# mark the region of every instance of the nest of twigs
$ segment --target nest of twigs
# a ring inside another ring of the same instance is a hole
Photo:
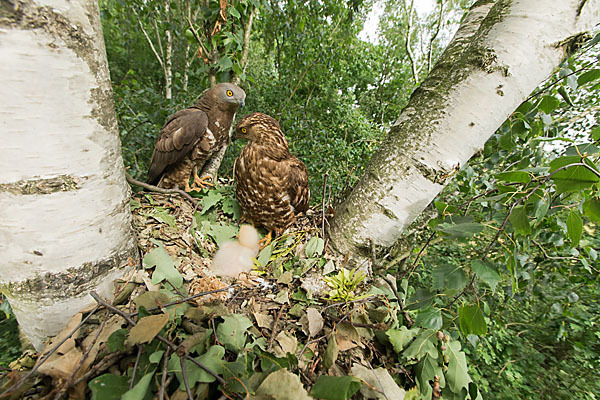
[[[334,276],[344,269],[344,259],[328,253],[320,236],[322,210],[313,210],[292,229],[260,252],[252,273],[228,281],[215,276],[207,268],[219,243],[235,234],[239,221],[230,185],[198,194],[197,205],[177,194],[135,193],[131,201],[142,264],[115,284],[115,298],[104,299],[92,292],[95,304],[75,315],[63,330],[39,354],[25,353],[4,376],[0,397],[8,399],[216,399],[223,398],[272,399],[330,398],[326,389],[332,385],[321,381],[321,376],[349,378],[343,388],[348,398],[379,398],[405,392],[390,378],[415,386],[387,347],[375,339],[399,318],[398,305],[389,301],[396,289],[383,281],[375,281],[376,290],[359,281],[352,293],[333,290],[323,278],[327,275]]]

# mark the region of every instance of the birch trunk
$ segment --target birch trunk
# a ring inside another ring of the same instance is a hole
[[[329,232],[332,246],[341,253],[353,255],[358,263],[367,263],[372,245],[379,250],[390,247],[410,224],[436,196],[459,168],[463,167],[472,155],[483,147],[485,142],[518,106],[567,56],[570,51],[588,37],[587,33],[600,19],[600,0],[511,0],[485,1],[479,0],[469,11],[452,41],[428,77],[412,95],[409,103],[390,130],[386,139],[369,164],[364,174],[347,199],[337,208]]]
[[[167,21],[169,28],[165,30],[166,42],[165,69],[165,97],[168,101],[172,99],[172,54],[173,42],[171,30],[170,26],[171,22],[170,1],[165,1],[165,10]]]
[[[21,1],[3,5],[0,20],[0,123],[2,131],[0,154],[0,289],[8,298],[21,327],[36,348],[40,349],[46,337],[56,334],[71,316],[94,301],[88,294],[91,289],[110,297],[113,282],[138,261],[138,252],[131,225],[128,189],[125,179],[97,0],[39,0],[27,2]]]

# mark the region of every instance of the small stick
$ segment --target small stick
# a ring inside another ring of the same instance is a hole
[[[76,386],[82,382],[87,381],[90,377],[96,373],[101,372],[107,369],[118,361],[120,356],[127,352],[121,351],[117,351],[109,354],[105,357],[97,364],[92,367],[88,372],[76,380],[73,384],[73,386]]]
[[[180,365],[185,386],[187,395],[188,396],[188,400],[193,400],[193,399],[190,388],[187,375],[187,370],[185,364],[185,359],[184,357],[180,357]]]
[[[199,297],[219,292],[225,291],[240,285],[238,284],[234,284],[225,288],[217,289],[203,292],[178,300],[163,304],[164,305],[152,307],[147,309],[148,312],[156,310],[163,307],[167,307],[187,302]],[[135,317],[139,312],[134,312],[128,315],[131,317]]]
[[[282,305],[279,310],[275,317],[271,334],[271,336],[269,339],[268,345],[268,349],[266,350],[270,351],[272,346],[273,340],[274,340],[277,329],[277,325],[284,307],[284,305]]]
[[[7,395],[12,393],[19,389],[28,378],[35,374],[42,364],[49,359],[52,354],[64,343],[76,332],[80,329],[83,324],[99,309],[99,306],[96,306],[70,333],[70,334],[58,343],[43,356],[32,369],[32,370],[21,378],[17,383],[0,394],[0,398],[6,397]]]
[[[182,196],[189,201],[195,206],[198,207],[199,202],[186,192],[182,190],[173,188],[174,189],[170,189],[162,188],[142,182],[133,178],[126,171],[126,179],[131,185],[135,185],[143,188],[150,191],[165,194],[178,194]]]
[[[54,400],[60,399],[65,392],[72,386],[73,379],[91,352],[105,326],[108,319],[106,317],[102,322],[98,329],[98,333],[96,335],[94,339],[79,362],[77,366],[71,374],[65,383],[62,389],[58,391],[57,395],[55,396]]]
[[[323,189],[322,196],[322,220],[321,235],[324,236],[325,234],[325,201],[327,185],[327,181],[329,173],[329,171],[327,171],[324,175]]]
[[[167,347],[164,354],[163,367],[162,371],[161,384],[158,396],[158,400],[164,400],[167,376],[168,375],[167,370],[168,359],[170,354],[170,347]]]
[[[132,376],[130,382],[129,388],[131,389],[133,388],[135,379],[136,373],[139,363],[140,358],[143,350],[143,346],[139,344],[137,346],[138,350],[132,373]]]
[[[406,310],[404,305],[398,292],[396,288],[396,283],[391,281],[392,276],[387,275],[389,276],[387,276],[383,278],[390,286],[393,292],[397,299],[402,313],[407,322],[407,327],[410,328],[413,326],[414,322]]]

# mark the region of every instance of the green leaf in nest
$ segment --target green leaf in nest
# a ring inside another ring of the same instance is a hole
[[[107,342],[107,346],[110,352],[114,352],[125,349],[124,343],[126,339],[128,333],[128,329],[119,329],[112,333],[109,337]]]
[[[123,400],[135,400],[144,399],[149,387],[152,378],[154,374],[155,370],[153,370],[142,377],[134,387],[130,390],[125,393],[121,398]]]
[[[168,213],[170,212],[164,208],[160,207],[156,207],[154,212],[151,216],[158,221],[166,224],[173,228],[177,227],[176,226],[176,221],[174,216]]]
[[[197,360],[206,366],[218,375],[223,374],[223,369],[225,350],[222,346],[214,345],[209,348],[207,352],[198,357]],[[189,385],[192,387],[198,382],[207,383],[215,382],[216,378],[191,361],[186,359],[185,361],[186,372]],[[183,379],[183,375],[181,369],[181,364],[180,357],[176,354],[172,354],[168,361],[168,368],[169,372],[174,372],[180,384],[179,388],[185,391],[185,383]]]
[[[257,258],[258,263],[261,267],[265,267],[269,261],[272,254],[273,248],[273,247],[272,243],[262,249],[259,254]]]
[[[495,176],[497,180],[506,182],[529,183],[531,180],[531,176],[529,173],[522,171],[512,171],[510,172],[506,172],[500,173]]]
[[[343,400],[351,398],[361,387],[361,379],[351,376],[332,376],[322,375],[317,378],[317,380],[313,386],[310,393],[313,397],[325,400]]]
[[[222,205],[222,209],[224,213],[230,216],[235,220],[239,220],[239,219],[241,215],[241,209],[236,199],[232,197],[225,197],[227,198],[223,199]]]
[[[211,225],[207,233],[213,238],[219,247],[224,243],[229,240],[233,239],[239,230],[236,226],[225,224],[220,223],[216,224],[211,224]]]
[[[246,341],[246,331],[253,325],[248,318],[242,315],[236,314],[222,317],[224,321],[218,325],[216,333],[217,338],[221,344],[222,344],[228,349],[232,351],[239,352],[243,351],[244,345]]]
[[[308,242],[305,249],[306,257],[311,258],[315,256],[320,256],[323,251],[324,247],[324,240],[316,236],[313,236]]]
[[[180,287],[183,283],[183,277],[177,270],[172,260],[166,250],[161,246],[159,246],[148,253],[147,253],[143,260],[143,265],[145,269],[156,267],[154,272],[152,275],[152,284],[157,284],[166,279],[167,280],[176,287]]]
[[[456,224],[450,223],[445,222],[440,224],[434,228],[449,235],[453,238],[465,238],[470,237],[482,231],[484,227],[482,224],[471,222],[460,223]]]
[[[438,341],[435,330],[426,329],[422,331],[410,345],[403,353],[403,356],[408,359],[413,359],[420,360],[427,355],[434,359],[437,359],[439,355],[437,350],[436,345]]]
[[[201,200],[201,204],[202,208],[200,212],[201,215],[206,213],[209,209],[220,202],[223,197],[221,193],[217,190],[213,189],[208,192]]]
[[[482,310],[480,308],[478,303],[474,305],[470,305],[464,306],[459,309],[459,320],[460,328],[464,335],[466,336],[470,334],[481,335],[485,335],[487,332],[487,327]]]
[[[122,395],[126,393],[129,389],[129,377],[125,376],[118,376],[108,373],[92,379],[88,385],[92,393],[92,400],[120,400]]]

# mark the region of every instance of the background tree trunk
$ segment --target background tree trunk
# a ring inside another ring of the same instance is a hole
[[[94,301],[87,295],[91,289],[110,297],[112,281],[138,262],[137,244],[132,231],[128,189],[125,178],[98,7],[96,0],[65,2],[42,1],[3,3],[0,19],[1,38],[0,45],[0,120],[3,142],[0,150],[0,282],[2,291],[8,298],[21,327],[38,350],[45,338],[58,332],[72,315]]]
[[[452,41],[428,77],[413,94],[409,103],[391,129],[386,139],[372,159],[364,174],[349,196],[336,210],[329,232],[332,246],[341,253],[350,253],[364,263],[369,257],[371,245],[380,249],[390,247],[408,226],[438,194],[456,171],[464,165],[474,153],[481,149],[486,141],[537,85],[544,79],[587,37],[587,33],[600,19],[600,0],[560,0],[544,1],[518,0],[479,1],[471,8]]]

